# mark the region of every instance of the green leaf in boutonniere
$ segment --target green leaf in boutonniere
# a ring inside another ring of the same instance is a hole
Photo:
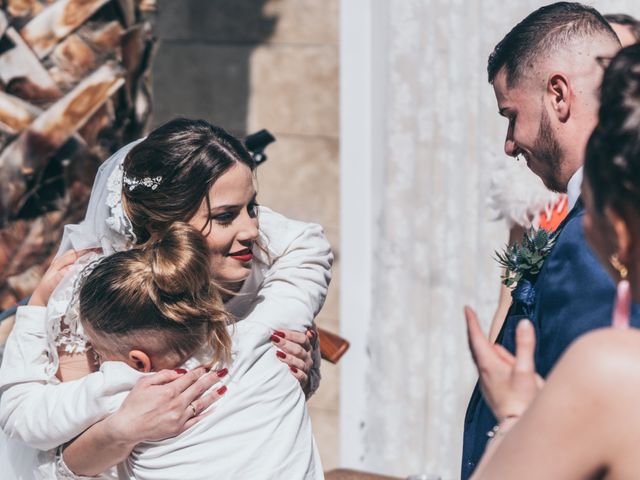
[[[524,234],[522,242],[514,244],[505,248],[503,252],[495,251],[496,259],[502,268],[506,269],[502,277],[502,283],[508,287],[514,286],[523,278],[534,283],[541,269],[545,259],[551,250],[557,237],[557,233],[550,233],[544,229],[538,229],[532,228]]]

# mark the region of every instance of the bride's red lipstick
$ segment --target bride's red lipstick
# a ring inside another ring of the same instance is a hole
[[[230,253],[229,254],[230,257],[244,263],[244,262],[248,262],[252,260],[253,256],[252,251],[248,249],[244,249],[239,251]]]

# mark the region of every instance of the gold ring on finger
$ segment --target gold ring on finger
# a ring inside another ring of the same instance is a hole
[[[193,413],[192,416],[193,417],[197,416],[197,412],[196,407],[192,404],[194,403],[190,403],[189,406],[191,408]]]

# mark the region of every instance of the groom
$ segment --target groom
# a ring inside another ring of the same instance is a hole
[[[576,337],[590,330],[610,325],[614,284],[600,265],[585,242],[582,226],[583,208],[580,196],[585,147],[597,120],[599,88],[603,71],[600,59],[612,58],[620,47],[617,37],[604,18],[595,9],[576,3],[559,2],[538,9],[513,28],[495,48],[488,61],[489,82],[493,85],[500,114],[509,120],[504,152],[513,157],[523,156],[532,171],[539,176],[549,189],[568,193],[570,213],[560,229],[556,242],[534,284],[535,298],[532,306],[514,299],[497,341],[513,352],[515,343],[514,334],[518,320],[528,316],[535,326],[537,340],[535,360],[539,374],[546,376],[563,352]],[[466,412],[462,466],[462,479],[471,475],[483,452],[488,439],[487,433],[497,422],[476,386]],[[633,324],[637,325],[639,317],[634,310]]]

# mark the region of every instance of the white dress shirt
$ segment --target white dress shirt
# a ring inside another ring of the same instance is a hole
[[[569,181],[567,186],[568,206],[568,211],[572,210],[581,194],[581,189],[583,178],[583,167],[581,166],[573,175]]]

